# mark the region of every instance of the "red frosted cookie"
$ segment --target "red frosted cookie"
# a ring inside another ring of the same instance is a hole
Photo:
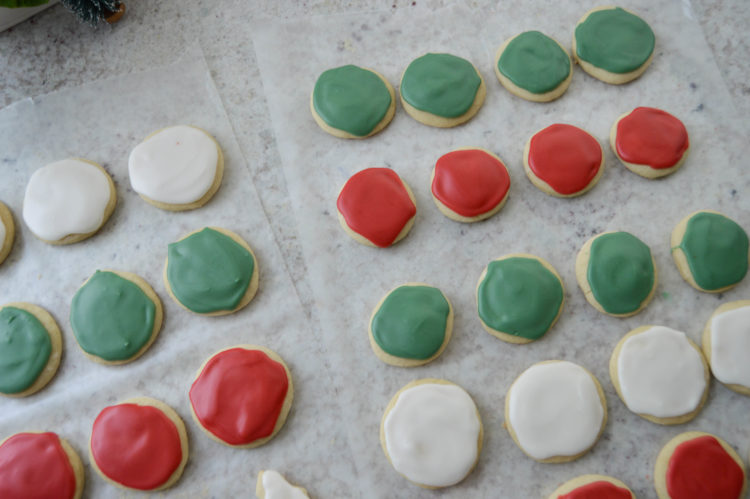
[[[707,433],[692,431],[677,435],[664,446],[657,457],[654,477],[656,490],[660,499],[738,499],[745,496],[747,481],[744,466],[742,460],[732,447],[719,438]]]
[[[416,201],[408,185],[393,171],[387,168],[368,168],[355,174],[345,183],[340,192],[337,201],[339,220],[345,231],[358,242],[370,246],[387,247],[397,242],[406,236],[413,224],[416,214]]]
[[[95,470],[112,484],[128,489],[145,490],[161,490],[170,487],[180,478],[188,458],[188,447],[187,436],[184,424],[178,414],[167,405],[157,400],[145,397],[138,397],[107,407],[100,412],[93,424],[89,447],[91,462]]]
[[[635,495],[624,483],[617,479],[604,475],[590,474],[576,477],[566,482],[555,490],[549,497],[549,499],[635,499]]]
[[[531,137],[526,144],[524,152],[524,167],[527,175],[533,184],[545,193],[559,197],[574,197],[585,193],[595,185],[603,172],[604,158],[601,146],[595,138],[585,131],[575,126],[564,124],[555,124],[541,130]]]
[[[212,439],[229,446],[251,448],[265,444],[279,432],[285,421],[293,401],[293,387],[290,373],[283,361],[275,352],[263,347],[251,345],[241,345],[218,351],[202,365],[189,393],[193,417]]]
[[[82,462],[73,448],[63,439],[51,432],[42,433],[27,432],[13,435],[0,443],[0,496],[4,499],[35,499],[40,498],[77,499],[81,497],[84,485],[84,474]]]
[[[639,107],[628,113],[624,114],[615,121],[610,132],[610,145],[621,162],[630,170],[637,174],[650,179],[661,177],[672,173],[682,166],[688,154],[690,146],[687,130],[680,120],[668,113],[659,109],[647,107]]]
[[[439,158],[432,173],[431,190],[433,198],[439,210],[447,217],[460,222],[476,222],[490,217],[499,211],[506,202],[511,182],[507,169],[500,159],[486,150],[474,148],[464,148],[447,153]]]

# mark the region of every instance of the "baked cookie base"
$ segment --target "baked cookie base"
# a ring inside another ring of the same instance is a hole
[[[0,202],[0,221],[5,229],[5,236],[1,242],[0,240],[0,264],[2,264],[10,254],[15,238],[15,226],[12,214],[8,207],[4,203]]]
[[[559,487],[550,495],[548,499],[557,499],[562,495],[569,493],[574,490],[585,485],[592,483],[604,481],[629,491],[631,495],[631,499],[636,499],[635,494],[630,490],[628,486],[618,479],[609,476],[594,474],[588,474],[579,476],[567,481]]]
[[[473,103],[465,113],[457,117],[451,118],[442,117],[416,108],[410,104],[401,95],[401,102],[404,109],[411,117],[423,124],[430,126],[441,128],[451,128],[462,124],[468,121],[476,115],[482,106],[486,96],[486,88],[484,80],[478,70],[477,74],[480,78],[480,85],[477,90]]]

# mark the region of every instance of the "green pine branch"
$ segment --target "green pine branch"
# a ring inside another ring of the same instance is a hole
[[[118,0],[62,0],[60,1],[82,21],[94,26],[104,19],[113,12],[117,10],[119,2]]]

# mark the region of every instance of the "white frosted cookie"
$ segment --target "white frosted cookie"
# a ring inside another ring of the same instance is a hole
[[[729,388],[741,394],[750,396],[750,348],[750,300],[741,300],[723,304],[716,309],[707,322],[702,335],[702,347],[714,377]]]
[[[222,150],[214,138],[204,130],[193,126],[179,125],[161,129],[151,134],[132,150],[129,158],[128,167],[131,186],[144,200],[164,210],[177,211],[189,210],[201,207],[210,200],[219,188],[223,176],[224,162]]]
[[[621,481],[615,478],[609,476],[594,474],[588,474],[579,476],[567,481],[555,490],[548,498],[551,499],[635,499],[635,494]]]
[[[12,248],[15,237],[15,226],[12,214],[9,209],[4,203],[0,202],[0,264],[2,264],[9,255]]]
[[[558,463],[575,460],[587,452],[597,441],[604,429],[607,419],[606,400],[600,384],[588,370],[572,362],[554,360],[535,363],[519,375],[508,391],[505,401],[505,425],[511,436],[524,453],[539,462]]]
[[[680,424],[690,421],[699,413],[706,401],[709,385],[709,368],[698,347],[682,332],[662,326],[640,326],[629,332],[619,341],[612,354],[609,366],[610,376],[618,394],[629,410],[652,422],[660,424]]]
[[[97,232],[113,212],[117,198],[113,181],[104,169],[96,163],[81,159],[67,159],[46,165],[33,173],[26,188],[23,207],[23,219],[33,234],[44,242],[58,245],[71,244],[85,239]]]
[[[308,499],[309,496],[304,488],[292,485],[278,472],[271,470],[261,470],[258,474],[256,486],[256,496],[260,499]]]
[[[428,378],[411,382],[397,392],[386,407],[380,426],[380,441],[387,458],[397,472],[412,482],[424,488],[433,489],[455,485],[464,479],[475,467],[481,451],[483,436],[483,426],[476,406],[470,395],[460,387],[446,380]]]

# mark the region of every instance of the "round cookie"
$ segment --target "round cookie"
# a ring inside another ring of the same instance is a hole
[[[496,52],[494,70],[501,84],[514,95],[533,102],[548,102],[559,98],[567,89],[572,79],[572,62],[565,48],[554,39],[538,31],[525,31],[505,41]]]
[[[715,378],[730,389],[739,393],[750,396],[750,363],[746,362],[750,354],[750,300],[740,300],[723,304],[716,309],[706,323],[702,336],[702,345],[703,351]]]
[[[655,40],[654,33],[648,24],[630,11],[617,7],[607,6],[592,9],[579,20],[574,33],[572,44],[573,56],[585,72],[606,83],[615,84],[624,84],[637,78],[643,74],[653,59]]]
[[[62,357],[62,338],[60,330],[55,320],[46,310],[33,304],[17,302],[0,306],[0,395],[11,397],[24,397],[37,392],[47,385],[57,371]]]
[[[498,157],[486,150],[477,148],[461,148],[441,156],[437,161],[431,175],[431,193],[436,206],[447,217],[455,221],[469,223],[484,220],[496,214],[504,205],[507,200],[511,181],[507,168]]]
[[[621,481],[615,478],[609,476],[594,474],[588,474],[579,476],[567,481],[555,490],[548,498],[551,499],[636,499],[635,494]]]
[[[209,358],[200,368],[189,392],[192,416],[210,438],[231,447],[252,448],[260,446],[272,439],[282,428],[289,412],[293,399],[293,385],[290,371],[279,355],[264,347],[252,345],[240,345],[221,350]]]
[[[587,132],[575,126],[564,124],[554,124],[539,131],[528,140],[524,149],[524,169],[532,184],[547,194],[558,197],[567,198],[582,195],[596,185],[604,170],[604,156],[599,142]]]
[[[447,297],[437,288],[421,283],[407,283],[391,290],[380,301],[375,308],[370,320],[368,331],[371,346],[377,357],[387,364],[402,367],[412,367],[426,364],[437,358],[444,350],[451,338],[454,318],[453,309]]]
[[[487,332],[504,341],[519,344],[528,343],[539,339],[555,324],[561,313],[564,302],[564,290],[561,278],[555,269],[544,259],[529,254],[510,254],[490,262],[479,278],[476,290],[477,310],[482,325]]]
[[[617,317],[628,317],[636,314],[646,307],[654,295],[658,277],[654,259],[648,246],[632,234],[625,232],[606,232],[590,238],[578,253],[576,260],[576,275],[577,281],[588,302],[600,312]]]
[[[114,183],[109,175],[99,164],[83,159],[67,159],[46,165],[33,173],[26,187],[23,206],[23,218],[27,226],[36,237],[49,244],[58,245],[70,244],[81,241],[95,234],[107,220],[114,210],[117,199]]]
[[[750,257],[750,249],[748,236],[744,229],[731,219],[715,211],[709,210],[700,210],[682,219],[672,231],[671,240],[672,256],[682,277],[694,288],[708,293],[721,293],[737,285],[747,274]]]
[[[96,418],[93,424],[89,445],[89,453],[92,466],[101,476],[114,485],[127,489],[154,491],[167,489],[176,483],[182,474],[189,455],[188,442],[185,425],[180,417],[172,408],[160,401],[146,397],[136,397],[103,409]]]
[[[739,499],[744,496],[747,489],[747,481],[743,461],[733,448],[723,440],[709,433],[690,431],[675,436],[662,448],[656,459],[654,476],[655,488],[659,499]]]
[[[367,168],[351,176],[340,190],[337,200],[337,208],[339,221],[346,233],[356,241],[367,246],[387,247],[403,239],[412,227],[416,216],[416,201],[410,187],[390,168]]]
[[[150,134],[132,150],[128,162],[128,169],[131,186],[145,201],[161,209],[172,211],[180,211],[196,209],[207,203],[219,189],[223,176],[224,160],[221,148],[214,138],[206,131],[194,126],[179,125],[160,129]]]
[[[486,96],[485,84],[478,70],[468,60],[449,54],[428,53],[412,61],[402,75],[400,86],[401,102],[406,112],[414,119],[426,125],[443,128],[453,127],[464,123],[471,119],[480,109]]]
[[[226,229],[214,227],[206,227],[190,233],[174,243],[169,244],[163,276],[166,288],[171,297],[180,305],[189,311],[203,315],[212,316],[226,315],[237,311],[249,304],[257,292],[259,281],[259,274],[256,257],[248,244],[238,235]]]
[[[352,65],[346,65],[324,71],[317,79],[310,100],[310,106],[313,117],[318,125],[326,132],[336,137],[350,139],[362,139],[376,134],[385,128],[391,121],[395,113],[395,92],[390,83],[380,74],[373,70]]]
[[[109,365],[118,365],[130,362],[138,358],[149,348],[156,338],[161,328],[163,317],[163,308],[160,300],[150,285],[140,277],[130,272],[97,270],[77,291],[72,301],[70,315],[70,322],[78,344],[87,356],[97,362]]]
[[[478,462],[483,440],[483,426],[477,407],[469,394],[458,385],[442,379],[425,378],[408,383],[393,396],[385,410],[380,427],[380,441],[385,455],[396,471],[410,481],[423,488],[436,489],[457,484],[470,474]]]
[[[0,442],[0,497],[11,499],[45,498],[52,497],[59,499],[80,499],[84,488],[84,471],[82,462],[77,453],[66,440],[51,432],[26,432],[13,435]]]
[[[621,115],[612,126],[610,133],[610,144],[613,151],[620,161],[631,171],[643,177],[650,179],[658,178],[671,174],[681,167],[687,157],[690,147],[689,136],[683,123],[671,114],[659,109],[647,107],[637,107],[633,111]]]
[[[592,448],[603,432],[607,419],[606,399],[598,380],[586,369],[576,364],[566,361],[553,360],[536,363],[519,375],[509,389],[505,399],[505,426],[513,439],[523,452],[536,461],[546,463],[561,463],[578,459]]]
[[[690,421],[700,412],[707,399],[709,386],[709,368],[699,348],[683,332],[661,326],[646,325],[636,328],[625,335],[617,344],[611,356],[609,366],[610,377],[618,395],[629,410],[652,422],[665,425],[680,424]]]
[[[8,208],[4,203],[0,202],[0,264],[2,264],[8,256],[12,248],[15,237],[15,226],[12,214]]]
[[[309,495],[305,489],[301,487],[291,485],[280,473],[272,470],[261,470],[258,474],[256,485],[256,496],[260,499],[309,499]]]

